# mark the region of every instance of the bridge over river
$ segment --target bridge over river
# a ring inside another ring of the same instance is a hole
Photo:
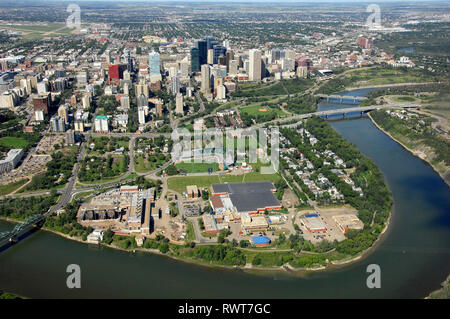
[[[414,104],[406,103],[400,103],[396,104],[375,105],[362,107],[351,107],[329,110],[313,112],[314,113],[301,114],[281,119],[275,121],[274,124],[280,125],[287,128],[295,127],[300,123],[294,123],[283,125],[283,123],[287,123],[296,120],[309,118],[315,116],[328,118],[328,116],[342,114],[344,118],[348,113],[356,113],[358,112],[362,114],[375,110],[381,109],[398,108],[408,109],[411,108],[418,108],[419,106]]]

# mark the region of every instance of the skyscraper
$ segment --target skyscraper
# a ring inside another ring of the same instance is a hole
[[[160,56],[158,52],[151,52],[149,55],[149,60],[150,76],[159,75],[160,75],[160,69],[161,71],[160,62]]]
[[[199,64],[200,66],[207,63],[207,42],[203,40],[199,40],[198,42],[197,40],[196,47],[198,48],[199,52],[198,51],[199,57]]]
[[[192,47],[190,51],[191,55],[191,71],[194,72],[199,72],[200,70],[200,62],[199,49],[195,47]]]
[[[184,114],[183,107],[183,95],[180,93],[179,92],[176,96],[176,104],[175,113],[178,114],[182,115]]]
[[[210,93],[210,86],[211,88],[210,81],[210,69],[209,65],[205,64],[201,66],[201,89],[202,93],[206,94]]]
[[[249,80],[252,81],[261,81],[261,53],[258,49],[254,49],[249,51]]]

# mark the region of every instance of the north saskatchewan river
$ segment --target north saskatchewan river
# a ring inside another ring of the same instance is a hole
[[[405,150],[401,146],[375,127],[367,117],[357,118],[330,122],[334,128],[374,161],[384,175],[394,199],[393,212],[389,228],[380,242],[368,256],[352,264],[301,275],[284,272],[265,272],[261,274],[251,274],[243,271],[204,267],[175,260],[159,255],[126,252],[103,247],[97,248],[63,238],[45,231],[38,231],[19,243],[0,253],[0,289],[32,298],[423,298],[433,290],[437,289],[450,272],[450,189],[431,167]],[[81,268],[81,289],[68,289],[66,285],[66,267],[70,264],[79,264]],[[378,264],[381,269],[381,289],[369,289],[366,285],[366,269],[369,264]],[[12,228],[12,224],[0,220],[0,231]],[[369,90],[355,90],[344,94],[364,95]],[[320,110],[338,106],[320,104]]]

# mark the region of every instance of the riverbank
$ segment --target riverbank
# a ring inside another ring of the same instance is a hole
[[[333,261],[329,261],[326,259],[328,265],[320,265],[316,267],[301,267],[297,268],[293,266],[288,262],[280,266],[273,266],[263,267],[254,265],[250,263],[246,263],[244,266],[216,264],[198,259],[194,259],[189,257],[177,256],[170,253],[164,253],[157,249],[135,247],[126,249],[112,244],[101,243],[97,245],[125,252],[132,253],[140,252],[154,254],[161,256],[165,256],[169,258],[189,264],[193,264],[210,268],[218,268],[232,270],[239,270],[253,272],[282,272],[294,274],[303,274],[311,272],[323,271],[330,270],[336,266],[345,266],[356,262],[367,257],[375,248],[380,243],[383,236],[389,226],[389,222],[392,212],[386,225],[386,226],[372,246],[360,253],[356,256],[352,256],[347,259]],[[96,245],[83,240],[79,237],[73,237],[68,235],[46,227],[42,227],[41,230],[54,234],[65,239],[88,245]],[[19,220],[7,217],[0,216],[0,219],[8,222],[17,223],[22,222]],[[319,255],[325,255],[330,252],[326,252],[324,253],[316,253]],[[281,252],[274,249],[273,253]],[[177,245],[172,243],[170,244]]]
[[[369,111],[368,116],[372,122],[377,128],[399,144],[405,149],[413,155],[419,158],[432,168],[442,179],[449,187],[450,185],[450,176],[446,176],[446,174],[442,172],[441,172],[429,161],[428,161],[426,156],[423,152],[409,148],[409,147],[396,138],[391,134],[380,126],[373,118],[370,114],[370,112]]]

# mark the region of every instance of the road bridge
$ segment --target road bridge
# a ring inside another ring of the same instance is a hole
[[[330,100],[338,100],[340,104],[356,104],[362,101],[367,99],[367,97],[350,96],[336,95],[316,94],[315,96],[326,100],[328,104],[329,101],[330,103]],[[354,103],[346,103],[346,101],[350,101],[349,100],[353,102]],[[333,103],[337,103],[334,101],[333,101]]]

